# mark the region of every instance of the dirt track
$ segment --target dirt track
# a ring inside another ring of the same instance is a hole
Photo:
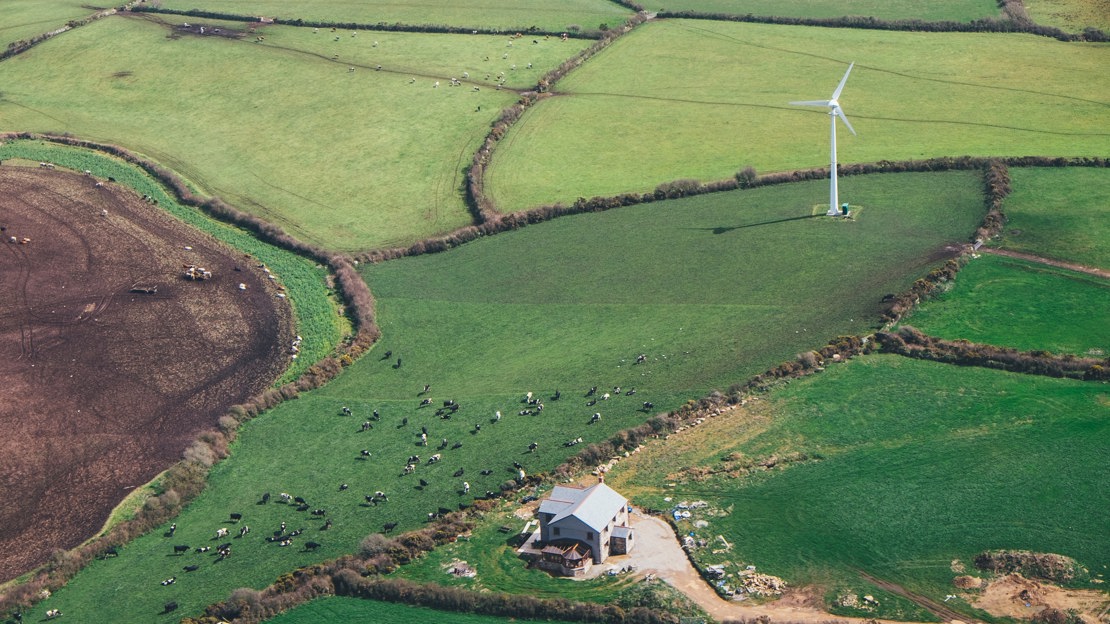
[[[169,217],[128,190],[75,173],[4,164],[0,170],[0,290],[0,422],[4,432],[0,444],[0,582],[47,561],[53,549],[73,547],[99,530],[112,508],[131,490],[175,462],[197,433],[212,426],[225,409],[264,388],[283,369],[291,329],[287,307],[276,303],[273,288],[251,261]],[[214,272],[212,281],[193,282],[182,279],[182,265],[196,263]],[[153,295],[129,292],[135,286],[158,286]]]

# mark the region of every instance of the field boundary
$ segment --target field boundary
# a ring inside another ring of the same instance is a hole
[[[743,168],[731,178],[708,182],[686,179],[659,184],[654,191],[642,193],[629,192],[611,196],[580,197],[572,204],[554,203],[512,213],[495,212],[490,201],[480,194],[481,164],[474,164],[468,172],[468,197],[482,197],[483,207],[475,210],[477,224],[462,227],[450,233],[425,239],[409,246],[368,251],[354,256],[360,262],[374,263],[405,257],[445,251],[484,236],[492,235],[547,221],[555,218],[671,199],[829,178],[828,166],[759,175],[750,167]],[[1094,157],[1063,158],[1046,156],[996,157],[957,156],[916,160],[894,161],[885,160],[867,163],[838,164],[838,176],[912,172],[933,172],[963,170],[988,170],[992,163],[1017,167],[1110,167],[1110,158]],[[526,106],[519,103],[502,116],[517,118]],[[492,146],[488,144],[478,152],[487,159]],[[539,98],[542,94],[526,93],[524,98]],[[977,231],[975,237],[984,239],[984,232]]]
[[[248,22],[299,27],[338,28],[353,30],[442,34],[501,35],[527,32],[530,35],[568,36],[566,38],[587,39],[599,39],[605,34],[601,31],[581,31],[577,32],[549,31],[534,27],[504,28],[503,29],[460,26],[453,26],[442,24],[410,24],[378,22],[372,23],[347,22],[263,17],[194,9],[182,10],[136,4],[129,9],[135,13],[150,13],[174,15],[229,21]]]
[[[1110,35],[1097,28],[1090,27],[1078,34],[1069,33],[1055,27],[1037,24],[1029,19],[1020,0],[1000,0],[999,4],[1005,18],[983,18],[967,22],[945,21],[928,21],[915,19],[887,20],[871,17],[847,16],[827,18],[814,18],[745,14],[709,13],[693,11],[661,11],[656,15],[660,19],[685,19],[831,28],[842,28],[866,30],[906,31],[921,32],[1010,33],[1031,34],[1051,38],[1065,42],[1110,42]]]
[[[0,62],[22,53],[60,34],[109,16],[117,14],[121,10],[130,10],[131,6],[136,5],[144,0],[133,0],[121,7],[101,10],[87,17],[66,22],[65,26],[30,38],[11,42],[4,51],[0,52]]]

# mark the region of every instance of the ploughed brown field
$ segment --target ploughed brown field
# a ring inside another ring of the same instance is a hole
[[[292,332],[288,309],[254,259],[227,248],[149,204],[131,190],[73,172],[3,164],[0,173],[0,361],[0,582],[12,578],[48,560],[54,549],[74,547],[97,532],[122,498],[176,461],[198,432],[212,428],[226,409],[265,388],[284,369]],[[186,265],[200,265],[213,273],[208,281],[188,281],[183,276]]]

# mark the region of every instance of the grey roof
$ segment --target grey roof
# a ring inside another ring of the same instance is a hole
[[[628,502],[625,498],[604,483],[599,483],[586,489],[564,486],[555,486],[548,498],[541,502],[539,509],[540,513],[550,513],[555,515],[547,524],[552,525],[566,518],[574,517],[600,533],[608,523]]]
[[[614,527],[612,534],[612,538],[622,538],[627,539],[632,537],[632,531],[631,527]]]

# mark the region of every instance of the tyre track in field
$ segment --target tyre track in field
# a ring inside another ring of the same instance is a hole
[[[978,248],[977,252],[1025,260],[1058,268],[1061,268],[1091,275],[1106,279],[1110,279],[1110,271],[1094,267],[1052,259],[1027,253],[1003,249],[984,247]]]
[[[980,621],[949,608],[943,604],[925,596],[910,591],[892,582],[880,579],[860,570],[856,570],[857,574],[864,580],[890,593],[897,595],[910,601],[933,614],[944,622],[954,622],[952,621],[979,623]]]

